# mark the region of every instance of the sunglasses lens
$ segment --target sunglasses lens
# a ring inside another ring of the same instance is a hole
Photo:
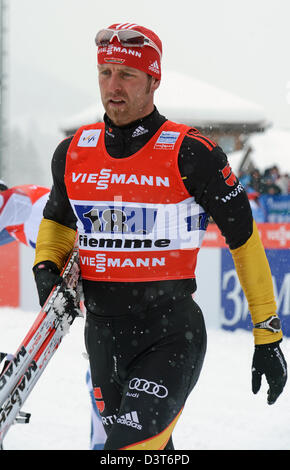
[[[96,38],[95,37],[95,42],[97,46],[105,46],[109,45],[111,39],[114,33],[114,31],[106,30],[102,30],[98,32]]]
[[[123,46],[140,47],[144,46],[145,42],[145,39],[143,35],[135,31],[132,31],[129,30],[125,31],[119,31],[118,34],[120,41]]]

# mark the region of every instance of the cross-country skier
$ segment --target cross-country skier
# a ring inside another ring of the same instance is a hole
[[[21,185],[8,188],[7,184],[2,180],[0,180],[0,246],[16,240],[30,247],[35,248],[38,231],[40,222],[43,216],[43,210],[49,197],[50,189],[45,187],[34,185]],[[88,370],[86,376],[86,381],[89,391],[92,408],[91,415],[90,449],[95,450],[102,450],[105,438],[105,434],[99,413],[97,409],[93,394],[93,389],[91,383],[90,370]],[[1,360],[9,358],[6,354],[2,353]]]
[[[160,85],[162,44],[158,36],[150,30],[132,23],[117,23],[98,32],[96,38],[100,92],[105,111],[104,121],[82,126],[74,135],[59,144],[52,159],[53,188],[45,209],[38,236],[34,269],[40,304],[44,303],[72,247],[78,229],[82,282],[87,313],[85,331],[86,345],[89,356],[95,397],[107,434],[104,450],[121,449],[173,449],[172,432],[199,377],[206,349],[206,332],[202,312],[191,296],[196,289],[195,270],[198,252],[206,229],[208,216],[211,215],[225,237],[231,251],[240,281],[247,298],[252,319],[255,347],[252,366],[253,392],[259,391],[263,373],[269,384],[268,404],[274,403],[282,391],[286,381],[286,363],[280,348],[282,333],[277,315],[270,270],[245,191],[232,171],[222,149],[194,128],[170,121],[160,114],[154,105],[154,95]]]

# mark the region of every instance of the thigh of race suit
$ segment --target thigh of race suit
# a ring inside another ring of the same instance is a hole
[[[190,392],[198,379],[202,366],[206,348],[206,333],[202,313],[196,303],[190,297],[148,313],[142,318],[128,317],[97,321],[89,316],[88,321],[89,328],[86,328],[86,342],[91,361],[92,378],[96,400],[108,438],[103,449],[137,449],[144,450],[165,448]]]
[[[122,391],[114,376],[114,345],[111,321],[103,318],[98,319],[87,311],[86,319],[85,336],[86,347],[89,357],[92,385],[96,405],[104,423],[106,422],[104,415],[114,415],[118,412],[122,395]],[[111,426],[104,426],[107,434]]]

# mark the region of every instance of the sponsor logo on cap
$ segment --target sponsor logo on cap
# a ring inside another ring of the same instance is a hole
[[[155,61],[147,68],[151,71],[158,74],[160,73],[159,64],[158,66],[158,62],[157,60]]]
[[[140,58],[142,57],[142,52],[131,49],[126,47],[113,45],[108,45],[110,46],[107,46],[99,48],[99,53],[106,53],[106,55],[111,55],[120,53],[123,54],[130,56],[134,56]]]
[[[117,63],[121,64],[125,62],[125,59],[113,58],[106,58],[103,60],[107,63]]]

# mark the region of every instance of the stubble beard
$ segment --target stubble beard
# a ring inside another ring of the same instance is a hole
[[[116,109],[109,104],[105,107],[106,113],[112,122],[118,126],[120,126],[124,125],[128,122],[130,122],[130,112],[129,112],[127,104],[125,104]]]

